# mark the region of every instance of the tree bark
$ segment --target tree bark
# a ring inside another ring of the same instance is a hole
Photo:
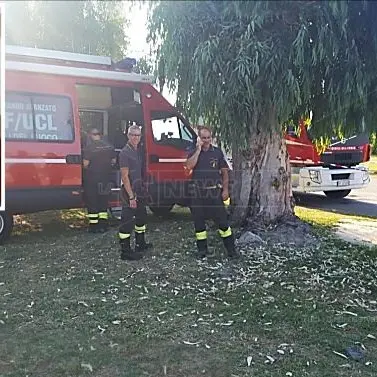
[[[233,166],[234,184],[232,193],[234,208],[232,215],[232,222],[240,226],[244,226],[248,224],[257,222],[262,225],[272,224],[293,216],[293,205],[291,185],[291,173],[288,154],[282,131],[270,131],[271,129],[280,130],[274,110],[270,108],[255,118],[251,127],[251,134],[248,144],[248,150],[240,152],[233,147]]]

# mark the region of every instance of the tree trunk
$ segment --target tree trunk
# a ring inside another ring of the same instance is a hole
[[[232,217],[234,223],[241,226],[257,222],[264,225],[275,223],[293,216],[293,207],[289,158],[282,132],[271,131],[271,122],[275,122],[273,129],[280,130],[273,109],[268,110],[255,119],[251,128],[252,132],[248,143],[249,147],[246,151],[240,152],[233,148],[233,158],[234,180],[233,201],[235,205]]]

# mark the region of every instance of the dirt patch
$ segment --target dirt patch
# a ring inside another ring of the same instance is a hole
[[[242,246],[252,244],[278,245],[276,244],[291,246],[296,246],[300,247],[305,246],[311,246],[320,242],[318,238],[314,234],[312,226],[295,217],[292,217],[276,224],[265,227],[258,224],[250,224],[240,232],[237,238],[237,245]]]

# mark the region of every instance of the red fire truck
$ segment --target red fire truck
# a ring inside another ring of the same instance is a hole
[[[157,214],[170,211],[174,204],[187,205],[187,186],[188,178],[183,165],[188,151],[196,142],[196,134],[182,115],[153,87],[151,77],[130,72],[133,62],[128,59],[115,63],[108,57],[104,57],[13,46],[6,46],[5,140],[6,211],[0,214],[0,239],[4,240],[10,234],[13,224],[13,215],[55,209],[81,208],[83,204],[81,152],[86,140],[85,130],[95,125],[119,151],[126,142],[125,131],[130,124],[137,124],[142,127],[142,146],[145,156],[144,173],[150,196],[150,209]],[[121,183],[119,171],[114,169],[114,182],[117,186],[113,190],[111,206],[115,212],[119,207],[119,188]]]
[[[321,154],[319,154],[309,135],[304,120],[299,122],[298,128],[294,127],[288,127],[285,137],[288,153],[290,157],[292,180],[292,191],[300,193],[323,192],[330,198],[337,199],[345,197],[350,193],[352,189],[359,189],[364,187],[369,184],[370,178],[367,169],[359,164],[370,160],[371,150],[368,136],[364,135],[355,136],[343,141],[337,141],[332,144]]]
[[[142,147],[144,155],[144,177],[150,197],[149,208],[156,214],[168,213],[175,204],[188,206],[187,186],[189,178],[184,168],[187,153],[196,143],[196,133],[183,116],[153,87],[151,78],[132,72],[132,66],[135,62],[128,59],[115,63],[108,57],[104,57],[30,48],[7,46],[6,50],[5,140],[5,176],[6,182],[5,211],[0,212],[0,241],[5,240],[11,233],[14,215],[56,209],[83,208],[81,151],[86,142],[86,130],[95,125],[120,152],[126,141],[125,131],[130,124],[138,124],[142,130]],[[299,136],[288,132],[286,139],[293,169],[293,191],[324,191],[338,197],[350,189],[363,187],[369,180],[368,173],[357,168],[347,169],[333,169],[322,164],[307,136],[305,126]],[[121,182],[119,170],[114,168],[113,180],[114,184],[110,206],[113,213],[119,211],[119,194]]]

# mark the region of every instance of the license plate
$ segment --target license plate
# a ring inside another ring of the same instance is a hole
[[[338,181],[337,182],[337,186],[348,186],[350,185],[350,181],[348,180],[340,180]]]

